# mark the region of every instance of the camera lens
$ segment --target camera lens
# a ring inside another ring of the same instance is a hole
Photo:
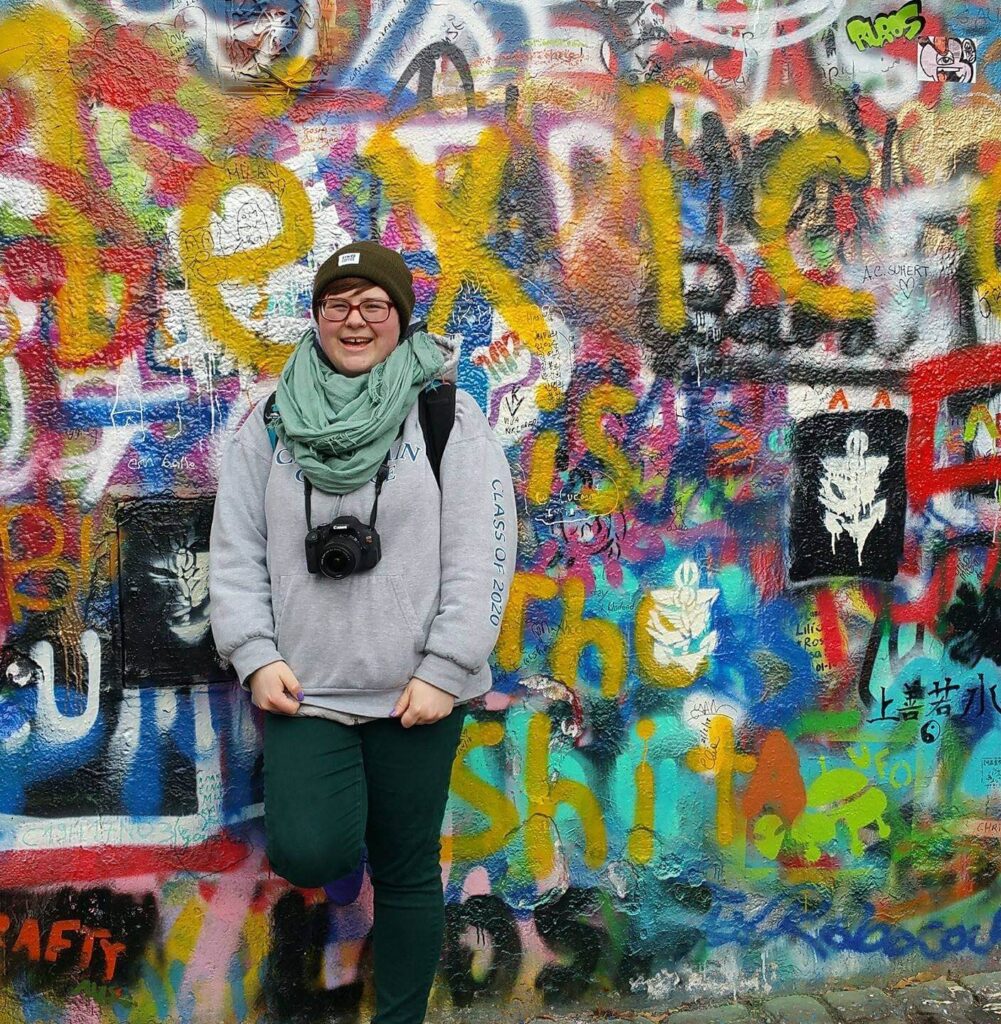
[[[353,551],[343,546],[333,544],[326,547],[322,554],[320,561],[320,568],[322,573],[329,578],[341,578],[353,572],[357,566],[357,559]]]

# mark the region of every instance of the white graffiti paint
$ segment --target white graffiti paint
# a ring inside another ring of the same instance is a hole
[[[662,666],[679,666],[694,675],[704,659],[709,657],[715,650],[718,638],[715,630],[709,629],[711,608],[719,595],[719,589],[702,587],[699,566],[689,558],[679,566],[674,575],[675,586],[651,590],[650,596],[654,604],[648,618],[647,627],[653,640],[654,659]]]
[[[81,739],[88,735],[97,723],[100,705],[101,654],[100,637],[92,630],[85,630],[80,637],[80,650],[87,668],[86,691],[86,704],[82,713],[75,715],[66,715],[59,708],[55,693],[55,671],[53,645],[46,641],[40,641],[31,647],[31,658],[41,667],[41,677],[38,684],[38,702],[35,720],[35,727],[39,735],[51,744],[67,744]]]
[[[864,430],[853,430],[846,440],[844,455],[827,456],[822,461],[824,473],[820,480],[818,498],[825,508],[824,524],[831,537],[832,551],[841,533],[847,534],[855,544],[858,564],[861,565],[864,548],[871,531],[884,519],[887,509],[886,500],[876,498],[883,474],[889,462],[888,456],[870,456],[866,454],[870,441]]]
[[[3,469],[0,479],[0,495],[6,496],[19,493],[32,479],[32,463],[30,459],[19,465],[26,439],[26,416],[24,383],[19,364],[13,356],[3,358],[3,387],[7,402],[9,423],[7,438],[0,452],[0,465]]]
[[[740,46],[747,52],[764,53],[787,48],[812,37],[836,21],[845,5],[846,0],[800,0],[787,4],[778,4],[765,8],[755,3],[747,12],[719,13],[692,0],[688,0],[683,6],[672,11],[670,16],[673,27],[696,38],[728,47]],[[798,25],[790,31],[785,31],[790,25]]]

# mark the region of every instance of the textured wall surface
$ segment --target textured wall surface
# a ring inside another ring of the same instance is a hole
[[[467,724],[443,833],[449,926],[432,1019],[504,1019],[562,1005],[639,1007],[865,976],[886,979],[950,964],[986,965],[1001,940],[1001,452],[1001,293],[997,217],[1001,185],[1001,10],[986,3],[696,0],[412,0],[5,0],[0,18],[0,1020],[73,1022],[368,1020],[371,886],[346,908],[270,874],[261,837],[259,720],[215,661],[208,632],[207,535],[220,448],[273,381],[306,321],[315,265],[347,239],[374,237],[406,253],[423,318],[464,338],[460,376],[507,445],[519,499],[519,568],[495,657],[497,687]]]

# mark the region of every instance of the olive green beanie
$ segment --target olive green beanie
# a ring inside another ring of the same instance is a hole
[[[339,279],[353,277],[364,278],[381,287],[386,291],[398,311],[402,335],[407,329],[415,302],[411,272],[398,252],[371,241],[357,241],[341,247],[320,265],[315,275],[312,296],[312,307],[314,319],[319,318],[319,303],[326,289]]]

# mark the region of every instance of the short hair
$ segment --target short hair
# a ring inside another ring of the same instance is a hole
[[[364,277],[356,276],[358,277],[346,277],[337,279],[330,284],[324,291],[320,300],[328,296],[341,294],[353,291],[365,287],[384,287],[376,282]],[[395,305],[390,297],[391,304]]]

